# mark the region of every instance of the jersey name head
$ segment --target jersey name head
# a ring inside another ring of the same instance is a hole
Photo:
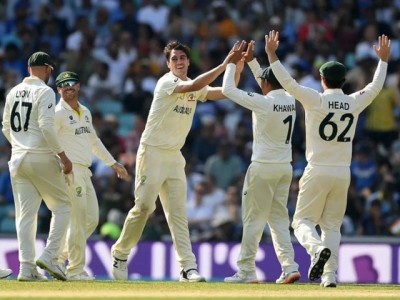
[[[334,109],[349,110],[350,105],[349,104],[349,103],[337,101],[328,101],[328,108],[330,109]]]

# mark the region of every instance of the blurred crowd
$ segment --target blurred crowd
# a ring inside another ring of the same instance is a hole
[[[280,31],[279,57],[300,84],[321,90],[318,68],[329,59],[343,62],[348,69],[344,89],[347,94],[361,89],[371,80],[378,60],[372,48],[379,34],[387,34],[392,39],[392,54],[385,86],[377,98],[360,117],[355,140],[352,166],[352,182],[348,196],[348,206],[342,229],[343,236],[400,236],[400,140],[399,136],[400,110],[400,0],[183,0],[9,0],[0,2],[0,107],[3,109],[6,93],[27,75],[27,60],[32,53],[39,50],[49,53],[58,63],[49,84],[54,88],[54,76],[65,70],[77,72],[81,78],[81,102],[90,108],[98,135],[116,159],[124,164],[132,176],[132,182],[125,182],[118,179],[113,171],[95,158],[92,170],[100,208],[100,224],[97,231],[103,238],[117,239],[126,214],[133,205],[133,183],[136,151],[145,125],[156,82],[167,71],[163,48],[169,40],[178,40],[191,47],[189,74],[191,78],[221,63],[236,40],[256,40],[256,57],[262,66],[269,65],[264,50],[264,34],[273,29]],[[241,192],[245,172],[250,162],[252,151],[251,113],[228,100],[198,103],[192,129],[182,150],[187,162],[187,211],[192,241],[241,241]],[[10,148],[2,134],[0,140],[0,233],[15,233],[14,205],[7,162],[10,155]],[[291,218],[295,210],[299,181],[306,164],[304,156],[304,113],[300,104],[293,136],[293,161],[294,175],[288,202],[288,210]],[[170,240],[170,235],[158,200],[157,207],[146,226],[143,240]],[[239,87],[248,91],[260,92],[250,70],[246,67],[242,74]],[[39,233],[48,233],[49,211],[43,206],[39,216]],[[223,77],[216,80],[212,85],[221,86]],[[264,240],[270,239],[269,230],[266,226]]]

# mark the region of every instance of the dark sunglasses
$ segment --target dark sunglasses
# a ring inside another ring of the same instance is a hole
[[[62,88],[71,87],[76,85],[80,82],[73,80],[67,80],[69,81],[65,81],[57,85],[58,87]]]

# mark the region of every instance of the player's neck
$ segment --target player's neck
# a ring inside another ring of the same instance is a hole
[[[80,109],[79,111],[79,103],[77,99],[66,100],[64,98],[64,101],[66,101],[71,108],[79,113]]]

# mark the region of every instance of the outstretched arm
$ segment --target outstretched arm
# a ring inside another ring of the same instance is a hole
[[[391,41],[386,35],[382,35],[378,37],[379,46],[373,45],[374,52],[375,51],[379,58],[383,61],[388,62],[390,56],[391,42]]]
[[[381,35],[378,39],[379,46],[373,45],[373,48],[380,59],[377,66],[373,79],[362,91],[362,93],[358,92],[351,94],[351,96],[356,97],[358,103],[359,103],[358,107],[360,112],[368,106],[376,97],[379,93],[383,87],[385,80],[387,72],[388,61],[390,56],[391,40],[385,35]]]
[[[316,105],[320,105],[320,96],[318,91],[299,85],[291,76],[281,63],[276,55],[276,51],[279,45],[279,33],[273,30],[269,32],[269,34],[265,36],[265,50],[268,56],[269,62],[274,74],[284,89],[305,106],[312,107]]]
[[[224,72],[228,63],[230,59],[233,54],[234,49],[238,48],[239,43],[237,41],[223,62],[218,66],[209,71],[202,74],[192,80],[180,82],[174,89],[174,93],[183,93],[188,92],[197,91],[203,88],[208,85],[212,82],[220,75]]]
[[[243,56],[245,61],[247,62],[257,83],[260,87],[261,89],[261,81],[260,77],[262,73],[262,69],[263,70],[257,60],[254,56],[255,41],[252,40],[248,45],[247,49]]]

